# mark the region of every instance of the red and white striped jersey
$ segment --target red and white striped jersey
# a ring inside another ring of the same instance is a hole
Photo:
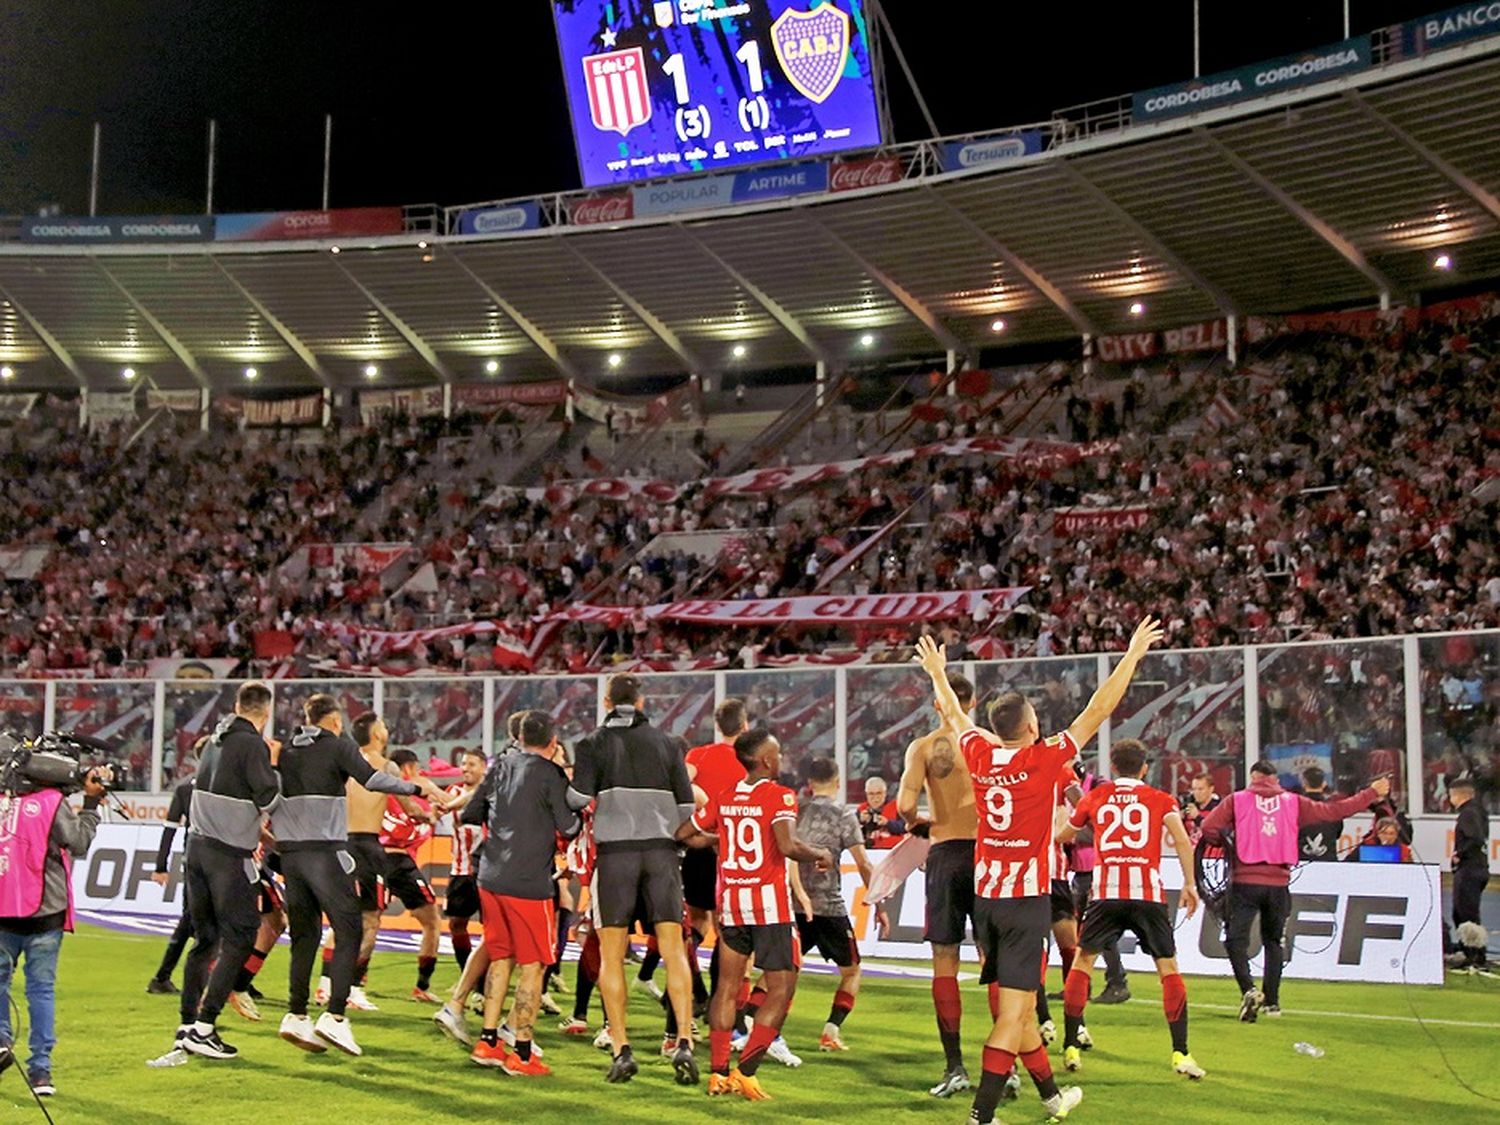
[[[972,728],[960,737],[960,747],[973,782],[978,820],[975,850],[975,894],[990,900],[1048,895],[1053,877],[1054,841],[1053,823],[1061,788],[1063,767],[1078,754],[1074,740],[1065,732],[1016,750],[998,746],[987,732]]]
[[[379,842],[383,848],[404,850],[414,858],[417,850],[433,836],[433,827],[429,822],[416,820],[408,814],[395,797],[388,797],[386,809],[382,815]],[[422,797],[408,798],[424,809],[431,807]]]
[[[567,845],[564,851],[566,869],[576,875],[585,886],[591,882],[595,864],[596,853],[591,812],[586,810],[582,815],[582,826],[580,831]]]
[[[1067,882],[1071,875],[1071,866],[1066,844],[1054,844],[1052,878],[1056,882]],[[1070,765],[1065,764],[1061,772],[1057,800],[1057,807],[1062,810],[1067,808],[1066,790],[1079,782],[1078,775]]]
[[[1094,834],[1095,866],[1091,895],[1092,899],[1133,900],[1161,903],[1167,901],[1159,870],[1165,817],[1179,809],[1172,796],[1139,780],[1124,778],[1096,785],[1069,816],[1071,825],[1080,828],[1091,823]]]
[[[450,876],[469,876],[475,874],[475,853],[483,841],[486,829],[483,825],[463,824],[461,810],[452,814],[453,827],[452,856],[450,866]],[[445,791],[449,797],[460,797],[467,791],[463,784],[455,784]]]
[[[773,826],[777,821],[796,822],[797,804],[794,792],[767,778],[754,783],[743,780],[695,813],[692,822],[699,831],[719,838],[719,922],[729,926],[771,925],[794,922],[786,859],[775,839]]]

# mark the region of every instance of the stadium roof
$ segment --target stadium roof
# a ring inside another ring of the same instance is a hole
[[[567,375],[604,383],[612,372],[719,371],[827,362],[833,371],[850,362],[1076,336],[1167,327],[1231,313],[1252,314],[1407,296],[1435,285],[1434,255],[1452,255],[1444,285],[1500,275],[1500,39],[1248,105],[1105,133],[1089,129],[1039,155],[967,172],[925,175],[883,188],[612,228],[559,226],[496,239],[419,236],[345,241],[335,255],[326,243],[172,245],[151,248],[0,245],[0,360],[17,369],[16,388],[124,389],[120,371],[129,365],[159,387],[246,390],[245,367],[256,367],[259,389],[365,385],[365,365],[377,364],[381,385],[485,381],[487,360],[500,360],[500,380]]]

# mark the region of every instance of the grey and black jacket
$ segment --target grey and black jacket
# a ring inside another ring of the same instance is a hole
[[[188,838],[238,856],[249,857],[259,844],[263,814],[272,810],[281,796],[277,776],[270,764],[267,744],[255,727],[245,718],[234,715],[221,722],[203,756],[197,773]]]
[[[618,707],[609,713],[601,727],[575,744],[575,771],[567,799],[574,808],[584,808],[592,798],[599,802],[593,816],[594,837],[599,853],[676,847],[675,831],[694,811],[692,788],[681,741],[650,725],[645,716],[630,707]]]
[[[274,827],[278,851],[341,846],[348,840],[346,782],[349,778],[371,791],[410,796],[420,791],[417,785],[372,767],[349,737],[315,726],[301,726],[283,749],[278,762],[283,798],[276,811]]]

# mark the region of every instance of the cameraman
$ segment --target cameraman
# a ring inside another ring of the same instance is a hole
[[[70,862],[87,854],[99,825],[98,806],[113,775],[106,766],[89,771],[84,781],[82,811],[75,814],[59,788],[43,788],[31,793],[0,796],[0,868],[6,875],[0,882],[0,1046],[9,1051],[14,1033],[10,1022],[10,988],[13,972],[24,956],[28,1012],[30,1020],[28,1082],[38,1096],[54,1095],[50,1055],[55,1042],[55,979],[63,932],[73,930]]]

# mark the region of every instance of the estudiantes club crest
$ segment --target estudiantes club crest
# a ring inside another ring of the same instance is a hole
[[[830,3],[810,12],[787,9],[772,25],[771,30],[774,50],[786,77],[797,90],[812,101],[822,103],[831,95],[842,77],[849,58],[850,16]]]
[[[645,123],[650,119],[652,112],[644,54],[640,46],[586,57],[582,61],[586,76],[592,124],[600,130],[617,132],[624,136],[632,129]]]

